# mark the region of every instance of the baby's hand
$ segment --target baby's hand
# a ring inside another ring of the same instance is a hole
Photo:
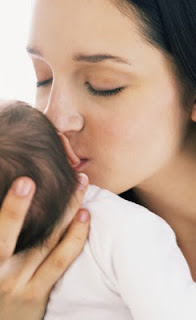
[[[13,256],[14,249],[25,217],[36,189],[35,184],[28,177],[23,177],[17,179],[12,185],[4,201],[0,211],[0,320],[11,320],[15,319],[26,320],[38,320],[43,319],[47,304],[48,299],[50,292],[57,281],[76,258],[82,250],[87,238],[89,229],[89,214],[83,209],[79,209],[88,184],[88,178],[82,189],[81,183],[71,200],[68,208],[65,213],[65,217],[76,215],[69,227],[66,236],[62,237],[67,225],[67,218],[58,226],[43,247],[30,250],[18,255]]]

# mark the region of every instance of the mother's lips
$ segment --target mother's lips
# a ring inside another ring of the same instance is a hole
[[[74,169],[77,171],[83,170],[85,166],[88,161],[88,159],[80,159],[80,163],[79,164],[74,166]]]

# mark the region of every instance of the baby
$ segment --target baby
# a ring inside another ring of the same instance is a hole
[[[29,176],[36,184],[37,190],[26,218],[15,249],[15,253],[34,247],[41,244],[49,237],[57,223],[59,223],[62,217],[67,204],[76,187],[77,183],[76,175],[67,159],[66,154],[56,130],[49,120],[40,112],[24,103],[20,102],[11,103],[1,102],[0,105],[0,199],[0,207],[5,195],[14,179],[20,176]]]
[[[143,207],[125,200],[110,192],[90,185],[82,205],[91,212],[91,228],[88,240],[82,253],[56,285],[52,291],[45,316],[45,320],[93,320],[196,320],[196,284],[192,279],[189,268],[177,244],[174,232],[165,221]],[[60,222],[64,210],[77,185],[77,178],[67,159],[59,137],[55,129],[46,117],[38,111],[22,103],[15,103],[2,110],[0,114],[0,165],[1,183],[0,190],[1,202],[14,178],[23,175],[31,177],[37,185],[37,191],[28,213],[16,246],[16,253],[42,243],[49,235],[56,224]]]

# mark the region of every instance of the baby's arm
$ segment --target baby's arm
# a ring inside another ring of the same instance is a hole
[[[119,291],[123,299],[132,312],[135,320],[172,320],[176,319],[181,320],[196,320],[196,285],[191,276],[189,268],[185,259],[177,244],[174,232],[166,222],[144,208],[138,206],[139,213],[129,214],[128,220],[121,221],[119,225],[118,238],[116,236],[116,242],[113,247],[113,265],[119,287]]]

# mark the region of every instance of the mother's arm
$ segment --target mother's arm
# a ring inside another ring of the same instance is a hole
[[[25,216],[35,192],[35,184],[28,178],[24,177],[16,180],[11,187],[4,201],[0,211],[0,320],[7,320],[19,319],[38,320],[43,319],[45,312],[49,295],[51,290],[57,281],[81,252],[88,236],[89,226],[89,215],[87,211],[79,208],[88,185],[78,188],[71,201],[69,207],[65,213],[65,215],[69,214],[68,210],[77,214],[70,225],[66,235],[61,237],[66,227],[65,222],[55,229],[52,235],[45,245],[15,256],[13,254],[17,239],[23,223]]]

